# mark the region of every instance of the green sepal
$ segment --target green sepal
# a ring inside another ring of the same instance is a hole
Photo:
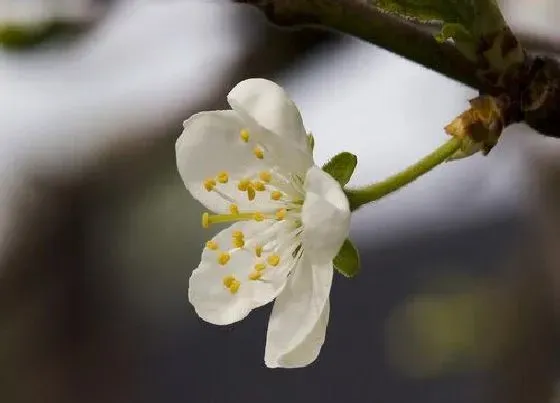
[[[308,133],[307,138],[308,147],[310,148],[311,152],[313,152],[315,144],[314,137],[312,134],[313,133]]]
[[[335,268],[339,273],[348,278],[354,277],[359,273],[360,269],[360,260],[358,251],[349,239],[346,239],[340,249],[337,255],[333,260],[333,264]]]
[[[348,152],[342,152],[333,157],[333,158],[322,167],[322,170],[332,176],[342,186],[346,185],[350,179],[352,175],[357,164],[357,156]]]

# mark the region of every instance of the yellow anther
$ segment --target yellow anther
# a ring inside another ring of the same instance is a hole
[[[227,252],[221,252],[219,255],[218,259],[218,263],[221,265],[226,265],[229,261],[231,257],[229,253]]]
[[[255,248],[255,253],[257,257],[261,257],[263,249],[264,248],[260,245],[256,245]]]
[[[276,219],[279,220],[279,221],[284,219],[286,215],[286,209],[279,209],[278,211],[277,209],[275,216],[276,214]]]
[[[262,273],[258,271],[254,271],[248,275],[248,278],[251,280],[257,280],[261,278],[262,274]]]
[[[256,191],[265,191],[266,189],[266,187],[264,183],[259,181],[255,181],[254,183],[253,181],[253,186]]]
[[[216,185],[216,181],[212,178],[210,178],[205,180],[204,180],[203,184],[204,188],[208,191],[212,191]]]
[[[212,250],[216,250],[220,247],[219,246],[217,242],[213,240],[210,240],[206,242],[206,247]]]
[[[232,238],[239,238],[243,239],[244,238],[244,234],[243,232],[238,230],[234,230],[232,233]]]
[[[263,263],[257,263],[256,265],[255,263],[254,270],[257,271],[262,271],[266,269],[266,265]]]
[[[210,223],[210,217],[208,212],[206,212],[202,214],[202,227],[204,228],[208,228]]]
[[[243,191],[247,191],[248,188],[251,183],[248,179],[241,179],[238,184],[238,190]]]
[[[235,204],[230,204],[229,209],[230,213],[233,215],[238,215],[239,213],[239,209],[237,205]]]
[[[245,241],[243,239],[237,238],[232,240],[232,243],[235,248],[243,248],[245,245]]]
[[[224,184],[228,182],[229,178],[229,176],[227,172],[223,171],[217,175],[217,181],[220,183]]]
[[[243,128],[240,132],[240,136],[241,140],[245,142],[246,144],[249,140],[249,134],[248,130],[244,129]]]
[[[251,184],[247,189],[247,196],[249,201],[253,201],[255,199],[256,195],[255,189]]]
[[[277,255],[273,254],[273,255],[268,256],[267,261],[268,264],[272,266],[277,266],[280,262],[280,257]]]
[[[263,159],[264,157],[264,152],[261,148],[257,146],[253,150],[254,155],[259,159]]]
[[[239,281],[235,279],[230,285],[229,288],[231,294],[233,294],[237,293],[239,289],[241,284],[240,281]]]
[[[259,176],[260,180],[266,183],[268,183],[271,181],[272,177],[271,173],[267,171],[263,171],[259,173]]]
[[[276,191],[271,192],[271,199],[276,201],[281,199],[282,195],[283,194],[279,191],[275,190]]]
[[[230,288],[232,284],[236,281],[237,281],[235,277],[231,275],[227,276],[226,275],[223,279],[223,284],[226,288]]]
[[[264,220],[265,219],[265,215],[263,213],[259,212],[255,212],[253,215],[253,219],[256,221],[260,222]]]

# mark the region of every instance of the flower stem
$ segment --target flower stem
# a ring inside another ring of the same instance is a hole
[[[461,139],[454,137],[420,160],[402,171],[386,179],[364,187],[344,189],[350,203],[350,208],[353,211],[365,204],[378,200],[410,183],[431,170],[445,161],[461,148]]]

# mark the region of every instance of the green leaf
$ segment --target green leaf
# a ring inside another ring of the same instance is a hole
[[[335,269],[341,274],[346,277],[350,278],[355,277],[359,273],[360,269],[360,261],[359,254],[357,250],[349,239],[346,239],[343,244],[333,262]]]
[[[496,0],[371,0],[375,6],[384,11],[422,23],[431,23],[438,22],[442,25],[447,24],[452,24],[443,28],[443,32],[439,35],[440,39],[443,37],[464,40],[469,36],[469,40],[478,40],[482,37],[490,34],[500,32],[506,25]]]
[[[477,60],[477,42],[473,36],[467,31],[463,25],[455,23],[444,23],[442,27],[441,32],[435,35],[435,40],[441,43],[446,41],[449,39],[453,39],[456,47],[462,54],[470,60],[476,62]]]
[[[369,0],[372,5],[385,12],[420,23],[428,23],[441,28],[441,32],[436,35],[436,40],[441,42],[451,39],[458,51],[477,66],[477,75],[487,81],[493,86],[507,87],[512,73],[518,72],[518,67],[524,63],[526,56],[525,51],[509,28],[500,10],[497,0]]]
[[[321,168],[323,171],[329,174],[343,186],[347,184],[351,177],[357,164],[357,156],[348,152],[343,152],[335,156]]]
[[[448,23],[457,23],[469,27],[473,24],[475,16],[474,0],[373,0],[373,4],[379,8],[390,13],[396,14],[402,17],[414,20],[420,22],[429,22],[438,21]]]

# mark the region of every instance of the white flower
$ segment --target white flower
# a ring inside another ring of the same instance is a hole
[[[333,260],[349,233],[350,213],[348,201],[339,184],[314,164],[312,153],[299,111],[283,90],[274,83],[263,79],[250,79],[240,83],[228,94],[228,101],[233,110],[201,112],[184,122],[184,130],[176,144],[177,165],[182,178],[191,194],[215,214],[204,213],[202,221],[204,227],[217,223],[234,222],[231,226],[223,230],[207,243],[198,266],[190,276],[188,296],[198,315],[207,322],[223,326],[241,320],[253,309],[276,299],[269,321],[264,361],[268,367],[302,367],[315,360],[324,341],[329,314],[329,295],[333,274]]]

